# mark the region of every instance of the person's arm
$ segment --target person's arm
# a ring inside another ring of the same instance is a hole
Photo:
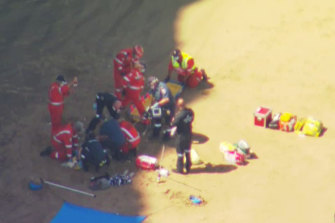
[[[69,161],[73,160],[72,159],[73,147],[72,136],[69,135],[68,134],[64,140],[64,144],[66,151],[66,156]]]
[[[171,122],[171,126],[177,126],[180,121],[181,120],[182,120],[185,114],[185,110],[182,110],[178,112],[173,119],[172,124]]]
[[[167,90],[165,88],[161,87],[159,90],[160,92],[161,98],[160,100],[155,102],[152,106],[153,107],[161,107],[168,103],[169,103],[170,100],[169,97]]]
[[[151,107],[161,107],[168,103],[169,103],[170,99],[168,97],[164,97],[166,98],[163,98],[159,101],[152,105],[154,106]]]
[[[120,52],[115,56],[114,60],[114,64],[116,67],[115,66],[116,70],[117,70],[121,72],[122,72],[124,66],[124,62],[127,56],[127,53],[122,51]]]
[[[74,77],[72,81],[69,83],[69,87],[71,88],[72,87],[77,87],[78,83],[78,77]]]
[[[66,83],[61,86],[61,89],[63,96],[68,96],[72,93],[72,89],[75,87],[77,87],[78,83],[78,78],[76,77],[74,77],[72,81],[70,83]]]
[[[123,89],[127,89],[128,88],[131,76],[130,77],[131,73],[126,74],[124,77],[123,75],[122,84]]]
[[[189,59],[187,63],[187,67],[186,70],[185,70],[188,75],[192,73],[193,71],[194,63],[194,59],[192,58],[190,59]]]

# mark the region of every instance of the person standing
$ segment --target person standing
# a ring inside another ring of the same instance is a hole
[[[115,94],[118,99],[122,101],[123,97],[123,76],[124,76],[130,72],[131,72],[132,68],[136,67],[137,68],[141,68],[140,70],[144,69],[143,65],[141,64],[140,60],[143,56],[144,51],[142,46],[138,45],[136,45],[130,48],[122,49],[115,57],[113,61],[114,67],[114,82]]]
[[[144,88],[144,76],[142,72],[141,72],[137,69],[133,68],[130,72],[123,77],[124,81],[123,84],[124,94],[124,98],[122,102],[122,106],[125,107],[131,103],[131,102],[134,104],[138,111],[143,123],[146,123],[146,118],[143,116],[145,111],[145,108],[142,101],[141,100],[141,93]]]
[[[103,120],[103,110],[106,106],[108,110],[111,117],[115,119],[119,119],[120,117],[120,111],[122,104],[121,102],[114,94],[106,92],[101,92],[96,94],[96,97],[95,102],[93,106],[96,111],[96,115],[91,120],[87,129],[86,130],[86,134],[89,134],[93,132],[98,124]]]
[[[62,75],[58,75],[55,82],[53,82],[49,88],[48,94],[49,98],[48,110],[49,110],[50,115],[51,119],[52,131],[55,131],[56,129],[61,127],[62,123],[62,117],[64,106],[64,98],[70,95],[70,90],[72,87],[76,87],[78,83],[78,78],[76,77],[73,78],[72,82],[68,83],[65,80],[64,76]]]
[[[183,173],[184,167],[184,155],[185,153],[186,161],[185,165],[186,173],[189,173],[191,169],[191,165],[192,165],[190,152],[191,148],[192,140],[192,125],[194,118],[194,113],[192,109],[185,106],[184,100],[180,97],[177,101],[177,111],[176,115],[173,120],[171,125],[176,128],[176,129],[178,136],[177,138],[178,142],[176,150],[177,152],[177,170],[179,173]]]
[[[193,88],[198,86],[201,81],[208,81],[208,78],[206,72],[202,68],[199,72],[199,70],[196,66],[193,58],[189,55],[183,52],[178,49],[175,49],[171,57],[168,67],[168,74],[166,78],[165,77],[165,82],[168,82],[170,80],[172,72],[176,72],[178,75],[177,77],[178,81],[184,84],[189,87]]]

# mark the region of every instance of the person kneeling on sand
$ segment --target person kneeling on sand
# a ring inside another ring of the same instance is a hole
[[[99,135],[97,138],[101,143],[102,147],[110,150],[110,153],[113,159],[122,161],[132,157],[129,156],[136,156],[136,151],[137,147],[140,142],[140,135],[134,126],[130,123],[126,121],[122,120],[119,123],[116,119],[111,119],[106,121],[102,124],[100,128]]]
[[[126,141],[124,134],[123,134],[118,121],[114,119],[108,119],[110,120],[104,122],[101,126],[99,130],[99,134],[97,138],[101,143],[102,147],[106,149],[109,149],[111,155],[113,159],[118,160],[122,160],[122,147]]]
[[[121,149],[122,151],[122,153],[125,159],[130,159],[136,157],[137,153],[137,148],[141,141],[140,135],[138,131],[134,126],[134,125],[127,121],[123,120],[121,120],[119,124],[122,132],[123,133],[126,140]]]
[[[81,166],[84,171],[88,171],[89,170],[89,166],[92,165],[95,167],[95,171],[98,172],[100,168],[106,165],[108,166],[110,163],[110,159],[109,159],[107,151],[102,147],[101,143],[97,140],[93,134],[91,134],[85,141],[79,150],[78,158],[79,156],[80,158]]]
[[[48,156],[53,159],[59,160],[61,162],[67,162],[69,167],[73,167],[77,163],[77,159],[76,154],[78,153],[79,145],[79,135],[84,134],[84,126],[82,122],[78,121],[74,123],[69,123],[56,129],[53,129],[51,137],[51,146],[47,147],[47,148],[39,154],[42,156]]]

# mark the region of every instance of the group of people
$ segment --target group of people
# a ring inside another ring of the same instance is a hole
[[[78,166],[87,171],[92,164],[97,169],[110,163],[110,156],[115,159],[121,160],[136,156],[136,150],[141,140],[139,132],[131,122],[121,117],[120,112],[130,104],[134,104],[140,116],[141,124],[151,126],[153,130],[152,137],[158,136],[164,122],[166,127],[164,137],[169,138],[176,129],[178,136],[177,156],[178,154],[177,171],[183,173],[185,168],[187,174],[190,170],[191,166],[190,150],[191,146],[192,124],[194,117],[194,113],[192,109],[186,107],[183,98],[175,99],[166,83],[171,79],[172,72],[176,72],[179,83],[192,88],[198,86],[201,81],[207,82],[208,78],[204,70],[199,70],[195,65],[192,57],[178,49],[173,51],[168,68],[168,74],[164,81],[160,81],[157,77],[151,76],[146,79],[144,75],[146,66],[141,62],[144,51],[142,46],[137,45],[122,50],[114,57],[114,93],[104,92],[97,93],[93,107],[96,111],[95,115],[90,121],[85,131],[83,123],[79,121],[72,123],[62,124],[62,116],[64,105],[64,100],[78,84],[77,76],[68,84],[63,76],[59,75],[49,89],[49,102],[48,106],[51,120],[51,145],[41,152],[40,156],[47,156],[65,163],[70,167]],[[153,100],[151,105],[146,108],[141,99],[142,92],[145,87],[146,82]],[[103,111],[105,106],[110,114],[109,118],[104,117]],[[153,122],[154,115],[161,115],[160,122]],[[80,146],[79,135],[85,135],[84,141]],[[186,163],[184,167],[184,153],[186,157]],[[100,126],[97,135],[95,129]],[[147,115],[151,113],[153,116]]]

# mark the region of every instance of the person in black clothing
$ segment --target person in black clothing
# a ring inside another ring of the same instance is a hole
[[[86,134],[88,135],[94,131],[96,127],[103,119],[103,111],[104,107],[107,107],[111,117],[115,119],[119,119],[120,117],[119,112],[120,114],[120,109],[122,104],[113,93],[104,92],[102,93],[97,93],[95,103],[93,106],[96,107],[96,113],[95,117],[91,120],[87,129],[86,130]]]
[[[190,153],[192,140],[192,123],[194,119],[194,113],[192,109],[185,107],[184,100],[181,98],[179,98],[176,104],[177,112],[172,122],[172,126],[175,127],[178,135],[177,156],[178,156],[177,163],[177,170],[179,173],[183,173],[184,165],[184,154],[185,152],[186,160],[185,166],[186,170],[186,173],[189,173],[192,166]]]
[[[94,138],[94,135],[90,135],[90,139],[86,140],[82,146],[79,153],[83,168],[84,172],[89,170],[89,166],[92,165],[94,166],[96,171],[98,171],[102,166],[109,165],[110,161],[106,150],[104,150],[101,144],[98,140]]]

